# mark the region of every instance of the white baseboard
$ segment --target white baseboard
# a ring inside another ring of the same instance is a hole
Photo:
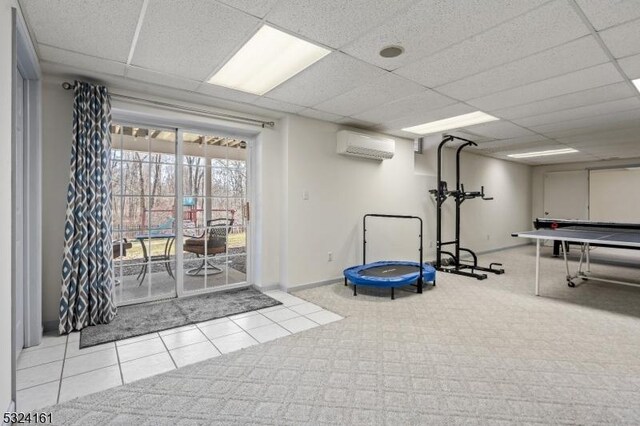
[[[270,288],[267,290],[276,289],[281,289],[286,292],[308,289],[326,285],[328,285],[343,281],[345,277],[338,277],[330,279],[296,285],[288,288],[283,288],[277,285],[272,286],[275,288]],[[519,247],[529,245],[529,242],[513,245],[499,248],[476,252],[477,255],[483,255],[502,251]],[[434,263],[434,260],[427,260],[426,262]],[[463,258],[470,257],[467,253]],[[262,291],[265,291],[264,287]]]
[[[513,245],[507,246],[502,247],[488,250],[475,252],[477,253],[475,254],[481,255],[493,253],[511,249],[524,246],[530,245],[531,243],[527,241],[528,242],[525,242]]]
[[[284,290],[282,290],[287,292],[308,289],[328,285],[343,281],[345,277],[339,277],[330,279],[314,282],[300,284]]]
[[[252,287],[259,291],[263,292],[267,291],[278,290],[282,290],[282,286],[277,283],[274,283],[263,286],[252,285]]]

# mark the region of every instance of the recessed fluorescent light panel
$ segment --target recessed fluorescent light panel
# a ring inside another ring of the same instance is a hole
[[[571,148],[565,148],[563,149],[547,150],[543,151],[523,153],[513,154],[508,155],[508,157],[515,158],[527,158],[545,156],[565,154],[574,153],[580,152],[578,150]]]
[[[636,79],[632,81],[638,91],[640,91],[640,78]]]
[[[474,112],[449,118],[402,129],[404,131],[423,135],[448,130],[460,128],[482,123],[498,120],[500,119],[480,111]]]
[[[266,25],[264,25],[256,33],[215,75],[208,80],[209,83],[259,95],[262,95],[295,75],[330,53],[328,49],[318,46]]]

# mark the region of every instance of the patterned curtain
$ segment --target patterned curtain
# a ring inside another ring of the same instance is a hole
[[[62,283],[59,332],[63,334],[91,325],[108,323],[117,315],[113,295],[113,281],[112,269],[113,257],[111,231],[111,211],[110,136],[111,114],[110,98],[106,87],[76,81],[74,91],[73,120],[73,136],[71,156],[70,179],[67,194],[67,206],[64,232],[65,242],[62,270]]]

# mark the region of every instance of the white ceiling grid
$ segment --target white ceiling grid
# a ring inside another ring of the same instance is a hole
[[[332,0],[111,0],[59,1],[19,0],[46,72],[95,78],[182,93],[184,97],[250,112],[274,110],[410,137],[403,128],[480,109],[502,120],[460,130],[479,141],[478,151],[501,159],[510,153],[530,150],[575,147],[581,153],[568,156],[531,158],[517,161],[535,164],[640,156],[640,95],[630,81],[640,77],[640,0]],[[328,48],[332,53],[261,97],[205,83],[264,23]],[[406,52],[398,58],[385,59],[377,55],[382,46],[400,44]]]

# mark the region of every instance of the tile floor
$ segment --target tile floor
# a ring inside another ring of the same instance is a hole
[[[342,319],[339,315],[284,292],[275,290],[264,293],[284,303],[277,306],[159,332],[79,350],[79,332],[64,336],[46,335],[39,346],[23,350],[17,362],[17,407],[19,411],[25,412],[72,399],[155,375],[214,357]]]

